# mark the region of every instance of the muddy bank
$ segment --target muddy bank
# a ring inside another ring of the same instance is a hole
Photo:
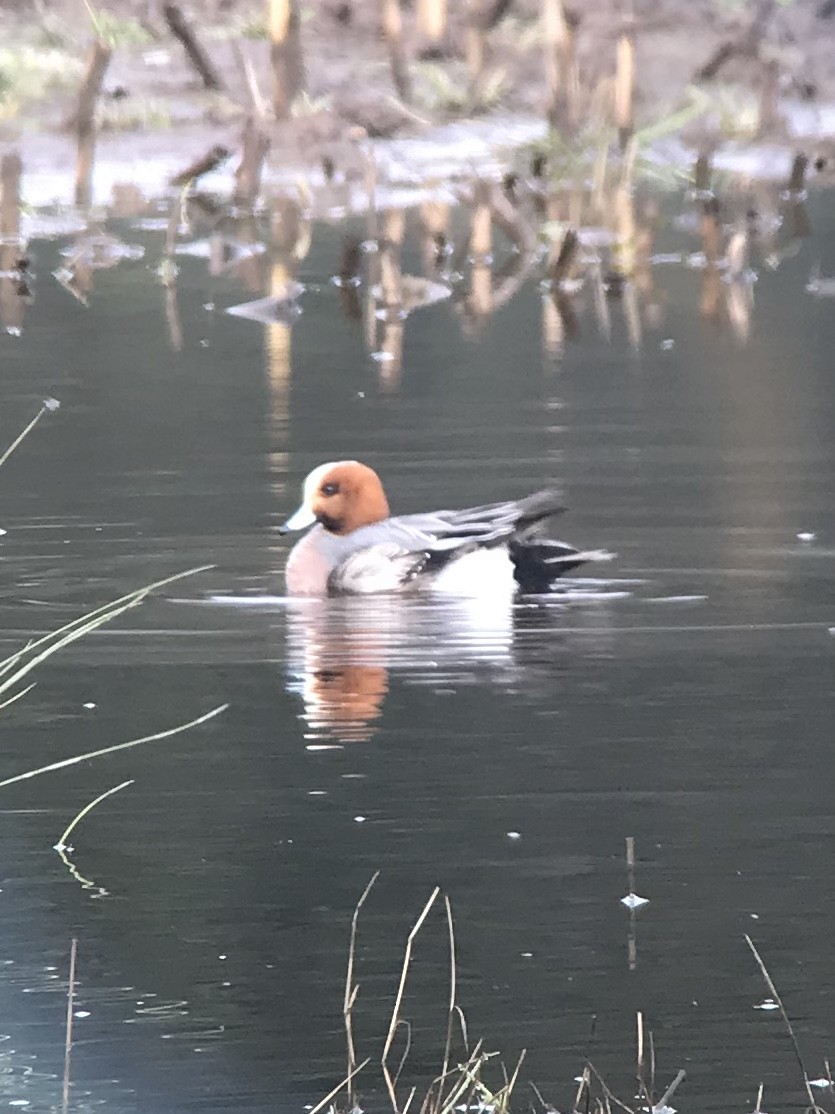
[[[8,1],[0,7],[0,27],[6,45],[0,55],[0,144],[25,150],[26,194],[35,203],[67,198],[65,179],[75,159],[76,139],[73,122],[94,31],[111,50],[96,106],[96,196],[109,193],[115,182],[129,180],[152,193],[214,145],[238,152],[246,120],[255,118],[268,146],[265,180],[281,180],[312,167],[359,178],[363,174],[358,136],[375,138],[381,178],[394,182],[452,176],[506,158],[509,150],[544,139],[550,111],[558,143],[581,151],[614,126],[614,79],[619,47],[626,33],[634,47],[633,129],[655,140],[666,136],[663,158],[686,162],[697,149],[713,152],[716,165],[737,165],[748,172],[783,178],[796,149],[828,158],[828,141],[835,133],[835,55],[826,47],[833,17],[824,3],[801,0],[783,7],[772,3],[728,5],[711,0],[635,4],[634,16],[613,0],[599,0],[564,10],[571,27],[577,86],[574,102],[561,118],[549,101],[548,61],[540,0],[520,0],[484,8],[483,68],[475,94],[468,75],[471,28],[457,5],[452,6],[442,42],[430,49],[414,6],[402,6],[404,62],[408,75],[408,98],[397,85],[375,6],[346,0],[316,0],[304,9],[299,35],[304,84],[287,119],[275,120],[270,102],[271,72],[264,4],[218,3],[181,10],[216,75],[212,89],[154,4],[116,0],[97,13],[98,25],[78,18],[77,6],[59,2],[36,9]],[[235,162],[217,171],[228,180]]]

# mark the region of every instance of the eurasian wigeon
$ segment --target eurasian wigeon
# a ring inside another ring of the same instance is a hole
[[[303,486],[303,503],[282,528],[282,533],[313,527],[292,549],[285,569],[287,589],[293,595],[326,595],[365,594],[427,588],[474,595],[487,584],[492,588],[513,587],[540,593],[565,573],[593,559],[607,559],[610,555],[602,551],[580,552],[570,545],[541,536],[542,522],[564,511],[555,492],[546,489],[519,500],[494,503],[455,511],[446,510],[392,517],[382,483],[374,470],[360,462],[349,460],[322,464],[308,475]]]

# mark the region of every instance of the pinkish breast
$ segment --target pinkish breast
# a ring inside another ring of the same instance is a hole
[[[315,528],[297,543],[290,553],[285,571],[286,586],[289,593],[295,595],[326,595],[328,577],[332,569],[332,560],[322,552],[321,546],[317,545],[319,530]]]

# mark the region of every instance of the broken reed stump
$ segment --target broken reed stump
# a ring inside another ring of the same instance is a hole
[[[620,36],[617,45],[615,85],[614,90],[615,123],[617,127],[621,151],[625,150],[634,130],[635,53],[635,38],[634,33],[630,28]]]
[[[181,187],[192,181],[196,180],[215,169],[231,156],[231,150],[219,144],[214,146],[205,154],[169,180],[169,184],[176,187]]]
[[[760,93],[757,135],[761,138],[770,134],[774,131],[779,123],[778,98],[779,84],[779,66],[776,59],[770,59],[764,63]]]
[[[468,96],[471,108],[478,104],[482,87],[486,62],[486,22],[484,8],[484,0],[468,0],[467,9],[466,42],[465,48],[469,87]]]
[[[293,102],[304,86],[304,73],[301,48],[299,0],[268,0],[270,51],[272,75],[272,101],[273,111],[277,119],[285,119],[289,116]]]
[[[95,114],[104,79],[112,54],[112,48],[97,39],[91,48],[85,73],[80,89],[77,109],[70,122],[77,136],[77,156],[75,190],[75,204],[80,208],[88,208],[91,202],[91,185],[95,148],[96,129]]]
[[[576,45],[576,31],[579,21],[576,16],[567,12],[561,0],[543,0],[543,39],[546,57],[547,99],[546,115],[551,126],[564,129],[571,134],[576,128],[578,119],[579,79]]]
[[[420,56],[427,59],[435,59],[443,57],[446,48],[447,28],[447,0],[417,0],[416,9],[416,21],[418,33],[422,41]]]
[[[245,205],[251,208],[254,204],[260,191],[262,170],[265,158],[270,147],[270,140],[262,125],[251,116],[247,120],[243,131],[241,160],[235,172],[234,203],[239,206]]]
[[[388,50],[393,81],[399,98],[404,104],[410,104],[412,99],[412,89],[403,35],[403,24],[400,0],[382,0],[382,29]]]
[[[164,3],[163,14],[168,27],[183,47],[189,60],[201,79],[205,88],[211,91],[223,91],[225,85],[206,52],[199,42],[193,29],[189,24],[179,6],[173,3]]]
[[[485,15],[485,30],[489,31],[496,27],[508,12],[512,6],[513,0],[493,0],[492,4],[489,8]]]
[[[695,71],[692,81],[699,83],[715,78],[728,61],[736,57],[754,58],[759,54],[761,44],[776,6],[776,0],[759,0],[747,25],[736,38],[723,41],[704,64]]]

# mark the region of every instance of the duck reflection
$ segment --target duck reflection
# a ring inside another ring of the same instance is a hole
[[[614,637],[612,604],[624,597],[626,583],[578,579],[564,582],[559,594],[503,596],[491,599],[397,594],[372,596],[289,600],[286,632],[287,690],[303,699],[306,743],[310,749],[369,741],[381,725],[385,702],[394,676],[407,684],[427,686],[440,694],[471,685],[498,686],[530,697],[541,689],[551,691],[556,679],[572,667],[572,647],[581,635],[584,656],[610,656]]]
[[[377,597],[301,600],[290,603],[287,630],[288,689],[302,697],[309,744],[327,741],[345,743],[368,741],[378,726],[393,669],[407,672],[412,683],[439,686],[471,681],[487,675],[511,677],[514,669],[512,607],[510,599],[485,609],[483,601],[381,595]]]

